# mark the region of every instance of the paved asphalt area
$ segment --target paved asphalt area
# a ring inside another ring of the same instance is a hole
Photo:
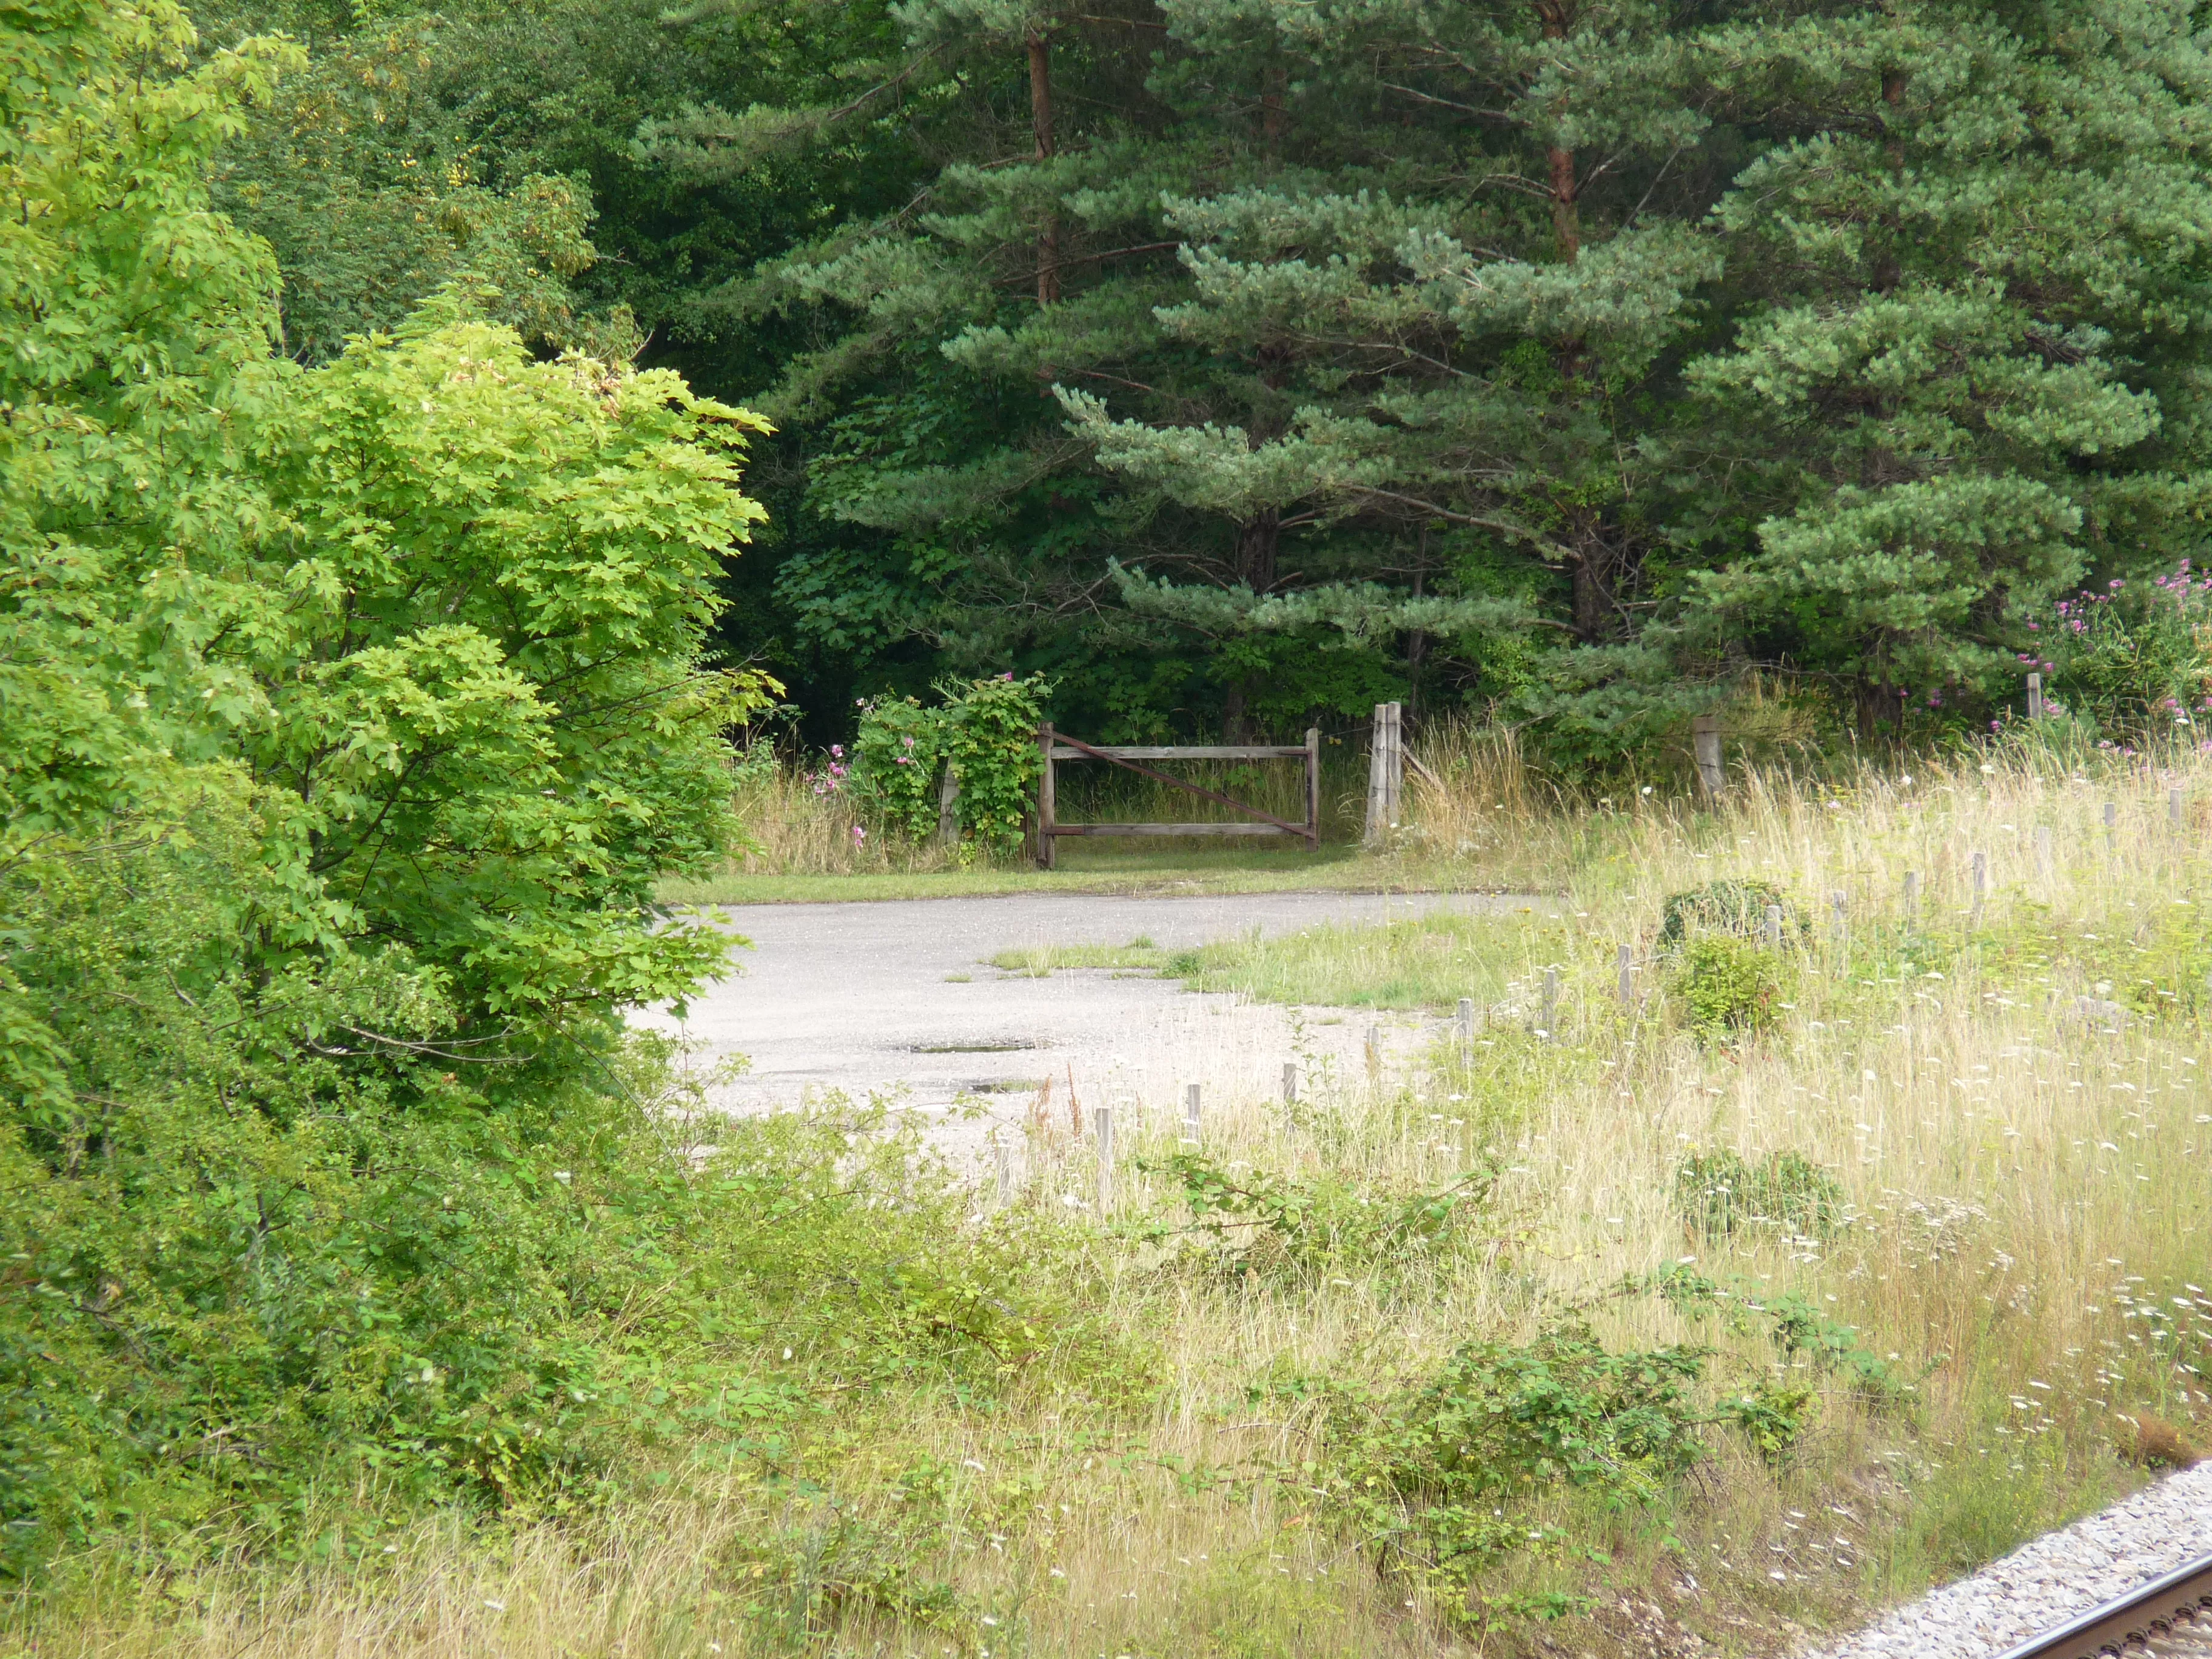
[[[1559,910],[1559,900],[1483,895],[1294,892],[1231,896],[1142,897],[1046,894],[962,899],[721,907],[721,923],[752,943],[735,956],[742,969],[693,999],[683,1022],[662,1010],[644,1020],[686,1036],[702,1066],[745,1055],[748,1069],[710,1096],[719,1109],[757,1113],[841,1092],[856,1101],[882,1095],[900,1109],[940,1115],[957,1099],[987,1102],[1007,1121],[1017,1121],[1047,1076],[1062,1110],[1071,1085],[1085,1107],[1107,1101],[1142,1112],[1171,1110],[1188,1083],[1200,1083],[1214,1098],[1273,1097],[1285,1061],[1297,1060],[1308,1069],[1361,1066],[1368,1027],[1382,1024],[1386,1053],[1401,1055],[1418,1047],[1431,1021],[1419,1016],[1259,1005],[1234,995],[1186,993],[1177,981],[1097,970],[1061,971],[1043,978],[1000,972],[985,960],[1005,949],[1045,945],[1125,945],[1140,937],[1172,949],[1249,934],[1278,935],[1318,924],[1405,919],[1442,909],[1467,913]],[[946,1129],[947,1146],[981,1139],[988,1124]]]

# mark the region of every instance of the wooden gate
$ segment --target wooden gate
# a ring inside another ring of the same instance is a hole
[[[1057,732],[1048,724],[1038,732],[1042,763],[1037,807],[1037,860],[1041,868],[1054,867],[1056,839],[1062,836],[1298,836],[1315,851],[1320,846],[1320,732],[1310,728],[1304,745],[1213,745],[1210,746],[1093,745]],[[1232,808],[1254,820],[1174,823],[1061,823],[1056,817],[1056,761],[1099,759]],[[1150,760],[1264,760],[1304,759],[1305,770],[1305,821],[1294,824],[1227,795],[1139,763]]]

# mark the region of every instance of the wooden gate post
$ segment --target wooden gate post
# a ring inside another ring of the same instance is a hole
[[[1703,793],[1709,801],[1717,801],[1726,791],[1726,777],[1722,752],[1720,722],[1717,714],[1694,716],[1692,726],[1696,767]]]
[[[1306,752],[1305,766],[1306,840],[1308,850],[1318,852],[1320,846],[1320,753],[1321,734],[1317,726],[1309,728],[1305,737]]]
[[[1394,826],[1400,822],[1404,768],[1403,757],[1402,705],[1395,702],[1387,705],[1389,738],[1385,778],[1386,823]]]
[[[1398,819],[1403,775],[1401,705],[1394,702],[1375,705],[1370,741],[1370,767],[1364,839],[1370,846],[1380,845]]]
[[[1056,798],[1053,727],[1048,722],[1039,727],[1039,741],[1042,760],[1036,818],[1038,868],[1048,871],[1055,868],[1055,849]]]

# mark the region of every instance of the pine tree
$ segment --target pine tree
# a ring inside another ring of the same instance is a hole
[[[1714,650],[1739,637],[1845,689],[1865,729],[1898,717],[1902,702],[1954,687],[2003,697],[2027,617],[2094,565],[2119,572],[2192,554],[2199,545],[2206,228],[2212,221],[2203,106],[2212,65],[2188,4],[2115,6],[2080,0],[2057,6],[1928,3],[1826,8],[1778,27],[1730,27],[1705,43],[1715,86],[1736,107],[1770,108],[1784,97],[1806,114],[1741,171],[1720,210],[1739,315],[1732,345],[1695,365],[1690,384],[1741,418],[1759,459],[1743,495],[1761,517],[1755,543],[1692,583],[1704,615],[1692,634]]]

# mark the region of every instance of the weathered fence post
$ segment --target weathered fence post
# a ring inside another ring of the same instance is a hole
[[[1694,757],[1701,788],[1708,801],[1717,801],[1726,792],[1726,777],[1723,757],[1720,721],[1717,715],[1708,714],[1693,717],[1692,726]]]
[[[1370,847],[1381,844],[1398,822],[1403,774],[1401,705],[1395,702],[1375,705],[1370,742],[1370,763],[1364,838]]]
[[[1305,787],[1307,844],[1310,851],[1316,851],[1320,848],[1321,809],[1321,737],[1319,727],[1310,727],[1306,734]]]
[[[1462,997],[1457,1000],[1455,1018],[1462,1063],[1471,1063],[1475,1023],[1474,1015],[1475,1006],[1473,999]]]
[[[1634,1001],[1633,981],[1633,954],[1631,945],[1623,943],[1618,948],[1618,994],[1620,1001],[1626,1006]]]
[[[1548,1041],[1556,1040],[1558,1005],[1559,988],[1559,976],[1556,968],[1547,967],[1545,971],[1540,1018],[1541,1021],[1540,1034]]]
[[[2171,832],[2178,837],[2182,835],[2185,828],[2184,791],[2178,786],[2168,788],[2168,818]]]
[[[1297,1103],[1298,1087],[1298,1066],[1295,1061],[1285,1063],[1282,1069],[1282,1097],[1285,1105],[1294,1105]]]
[[[2027,717],[2032,720],[2040,720],[2044,714],[2044,702],[2042,679],[2040,672],[2030,672],[2027,678]]]
[[[1039,776],[1036,823],[1038,867],[1046,870],[1054,869],[1056,859],[1056,784],[1054,754],[1054,737],[1050,723],[1042,725],[1038,732],[1042,769]]]
[[[2053,873],[2053,832],[2048,824],[2037,827],[2035,841],[2037,860],[2039,874],[2047,879]]]
[[[1202,1119],[1201,1085],[1195,1082],[1186,1085],[1184,1104],[1184,1121],[1185,1138],[1195,1141],[1200,1138]]]
[[[2107,800],[2103,808],[2103,821],[2106,833],[2107,855],[2117,854],[2117,804]]]
[[[940,779],[939,794],[938,836],[940,842],[948,846],[957,844],[959,834],[957,804],[960,791],[957,774],[948,760]]]
[[[1778,950],[1782,944],[1784,917],[1783,908],[1778,904],[1771,904],[1766,907],[1764,932],[1770,947]]]
[[[1972,918],[1978,922],[1982,915],[1989,887],[1988,859],[1986,851],[1976,850],[1972,856]]]
[[[993,1145],[998,1207],[1003,1209],[1011,1205],[1012,1192],[1012,1178],[1011,1150],[1004,1140],[994,1139]]]
[[[1903,898],[1907,929],[1910,930],[1916,921],[1920,887],[1920,875],[1917,871],[1906,871],[1903,878]]]
[[[1113,1109],[1110,1104],[1101,1104],[1093,1109],[1097,1166],[1097,1207],[1102,1217],[1112,1208],[1114,1195],[1115,1152]]]

